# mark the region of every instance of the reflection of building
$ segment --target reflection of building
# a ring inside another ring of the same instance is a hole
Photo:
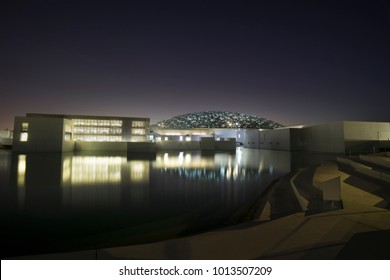
[[[14,136],[13,149],[16,151],[62,151],[85,150],[127,150],[127,142],[145,142],[150,121],[149,118],[135,118],[115,117],[93,116],[69,115],[37,114],[27,114],[26,117],[16,117],[14,125]]]

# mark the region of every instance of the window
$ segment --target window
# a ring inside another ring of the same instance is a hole
[[[71,133],[69,132],[65,132],[64,139],[66,141],[70,141],[71,139]]]
[[[83,119],[75,119],[74,118],[73,123],[75,126],[102,126],[121,127],[122,125],[122,121],[120,120],[101,120]]]
[[[145,129],[132,129],[132,134],[135,135],[145,135]]]
[[[27,142],[28,140],[28,128],[29,124],[24,122],[21,124],[21,128],[20,141],[23,142]]]
[[[28,132],[28,125],[30,124],[26,123],[23,122],[21,127],[21,131],[24,132]]]
[[[132,121],[132,127],[145,127],[145,122],[143,121]]]
[[[21,142],[27,142],[28,140],[28,132],[21,132],[20,139]]]

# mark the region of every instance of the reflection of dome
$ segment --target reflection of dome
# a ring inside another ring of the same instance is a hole
[[[150,127],[153,129],[180,129],[203,128],[255,128],[272,129],[282,127],[282,125],[267,119],[241,113],[218,111],[210,111],[208,112],[202,112],[192,113],[176,116],[172,118],[158,122]]]

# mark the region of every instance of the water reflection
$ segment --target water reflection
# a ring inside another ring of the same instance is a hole
[[[171,196],[178,199],[194,200],[192,197],[176,197],[182,195],[181,191],[175,188],[183,185],[187,190],[185,196],[190,196],[207,186],[209,194],[211,196],[210,186],[218,186],[223,188],[223,184],[234,183],[231,188],[250,188],[254,189],[253,185],[262,185],[261,189],[272,179],[289,171],[291,167],[290,153],[240,149],[237,149],[235,154],[223,152],[202,153],[198,151],[174,151],[158,153],[155,160],[135,159],[129,159],[124,155],[40,154],[25,154],[13,155],[16,162],[16,172],[15,176],[18,196],[17,200],[20,209],[24,208],[26,197],[26,185],[28,190],[27,197],[30,201],[41,200],[41,195],[50,199],[47,191],[58,196],[53,201],[62,201],[62,205],[66,208],[116,208],[127,201],[139,205],[143,204],[142,199],[148,201],[147,196],[156,194],[165,197],[168,188]],[[45,190],[45,194],[39,194]],[[33,205],[40,203],[35,201]],[[157,204],[161,204],[160,200]]]
[[[19,208],[23,208],[25,203],[25,186],[26,166],[26,155],[22,154],[18,156],[18,167],[17,184],[18,188],[17,191],[18,199],[18,204]]]
[[[143,160],[133,160],[129,162],[130,176],[130,182],[135,183],[148,183],[149,181],[149,161]]]
[[[59,240],[101,234],[126,229],[124,236],[116,236],[114,242],[144,242],[186,234],[218,225],[230,223],[232,218],[245,211],[274,179],[291,170],[291,153],[284,152],[238,149],[235,153],[219,152],[208,153],[197,151],[173,151],[157,153],[155,158],[149,159],[138,155],[114,154],[105,155],[77,154],[55,154],[41,153],[13,154],[10,171],[10,182],[6,186],[4,196],[0,197],[2,204],[8,202],[8,207],[3,209],[6,214],[7,226],[11,233],[23,232],[23,239],[32,241],[29,236],[46,240],[54,239]],[[102,237],[102,240],[111,240],[112,238]]]
[[[120,183],[122,178],[121,168],[126,162],[126,158],[117,156],[69,156],[63,159],[63,170],[62,172],[63,184],[69,183],[72,185],[92,185],[110,183],[114,184],[116,183]]]

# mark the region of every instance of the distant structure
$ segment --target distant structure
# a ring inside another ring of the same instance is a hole
[[[204,143],[207,141],[215,141],[216,147],[229,146],[232,150],[237,146],[244,146],[244,136],[251,131],[257,132],[260,129],[273,129],[282,127],[282,125],[271,120],[241,113],[221,111],[209,111],[207,112],[200,112],[192,113],[176,116],[172,118],[158,122],[150,127],[153,140],[158,142],[163,141],[200,141],[202,138]],[[169,143],[161,144],[162,145],[169,146]]]
[[[273,121],[255,116],[241,113],[220,111],[209,111],[207,112],[200,112],[192,113],[176,116],[172,118],[158,122],[151,126],[151,129],[186,129],[209,128],[219,128],[232,129],[236,128],[249,129],[273,129],[282,127],[282,125]]]
[[[256,149],[290,151],[295,151],[344,154],[371,153],[390,150],[390,122],[380,122],[343,121],[314,125],[305,125],[290,127],[284,127],[279,123],[266,119],[239,113],[211,111],[187,114],[174,117],[157,123],[150,126],[150,118],[134,117],[92,116],[78,115],[38,114],[27,113],[25,117],[15,117],[13,136],[11,131],[3,131],[0,137],[2,143],[12,147],[13,151],[20,152],[42,152],[103,151],[126,151],[130,153],[153,153],[158,150],[235,150],[237,146]]]

